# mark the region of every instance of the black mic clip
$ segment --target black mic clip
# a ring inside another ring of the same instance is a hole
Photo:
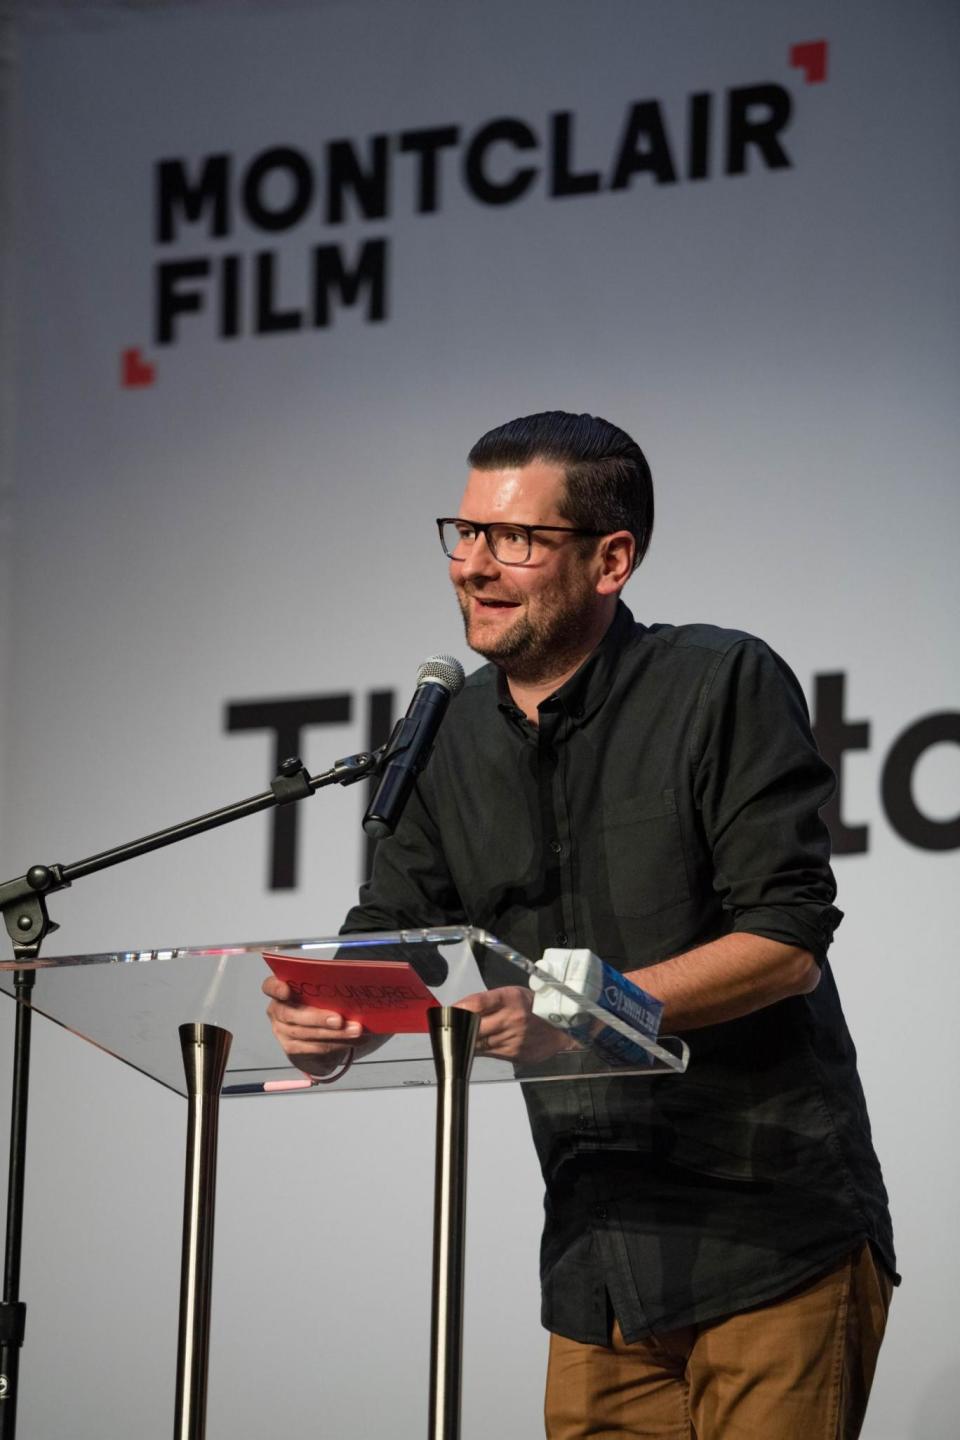
[[[270,783],[270,788],[276,798],[277,805],[295,802],[313,794],[308,771],[299,756],[291,756],[283,761],[277,775]]]
[[[334,764],[331,774],[334,783],[347,786],[366,778],[374,778],[379,775],[381,769],[387,758],[387,746],[382,746],[371,752],[362,752],[337,760]]]
[[[383,750],[378,769],[378,774],[387,763],[406,752],[412,744],[418,733],[420,722],[408,714],[397,720]],[[429,756],[429,750],[414,754],[410,768],[415,775],[421,773]]]

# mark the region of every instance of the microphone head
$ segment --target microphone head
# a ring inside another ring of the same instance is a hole
[[[416,687],[426,683],[436,683],[447,689],[452,696],[458,694],[465,682],[465,673],[463,667],[457,659],[448,655],[435,655],[422,662],[417,672]]]

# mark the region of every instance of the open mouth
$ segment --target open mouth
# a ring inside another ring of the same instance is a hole
[[[500,610],[512,608],[517,608],[518,602],[504,600],[483,598],[476,595],[472,597],[478,606],[485,609],[496,610]]]

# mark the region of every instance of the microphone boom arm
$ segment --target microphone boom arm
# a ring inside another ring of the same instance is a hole
[[[346,786],[379,774],[402,722],[398,723],[387,745],[338,759],[330,769],[311,777],[299,757],[285,759],[269,790],[70,864],[33,865],[21,876],[0,884],[0,909],[16,960],[36,960],[45,937],[59,928],[49,917],[45,899],[52,893],[70,887],[74,880],[265,810],[309,798],[317,790],[333,784]]]

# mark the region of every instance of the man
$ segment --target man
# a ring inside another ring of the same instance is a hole
[[[686,1076],[526,1086],[527,1103],[547,1188],[542,1260],[543,1321],[552,1334],[546,1406],[548,1436],[696,1436],[700,1440],[798,1440],[859,1434],[896,1268],[885,1194],[847,1031],[825,955],[838,921],[827,834],[817,815],[835,783],[812,743],[802,692],[784,663],[756,638],[707,626],[638,626],[618,597],[649,543],[653,517],[652,478],[640,448],[623,432],[596,417],[549,412],[512,421],[479,440],[457,517],[438,522],[469,645],[491,662],[467,679],[394,837],[379,846],[373,875],[343,928],[361,930],[470,921],[533,956],[548,946],[587,946],[664,1002],[663,1031],[689,1033],[693,1061]],[[524,988],[506,985],[464,1002],[479,1012],[481,1048],[507,1058],[534,1058],[550,1042]],[[304,1069],[360,1034],[336,1016],[294,1008],[280,982],[268,981],[271,1017],[280,1042]]]

